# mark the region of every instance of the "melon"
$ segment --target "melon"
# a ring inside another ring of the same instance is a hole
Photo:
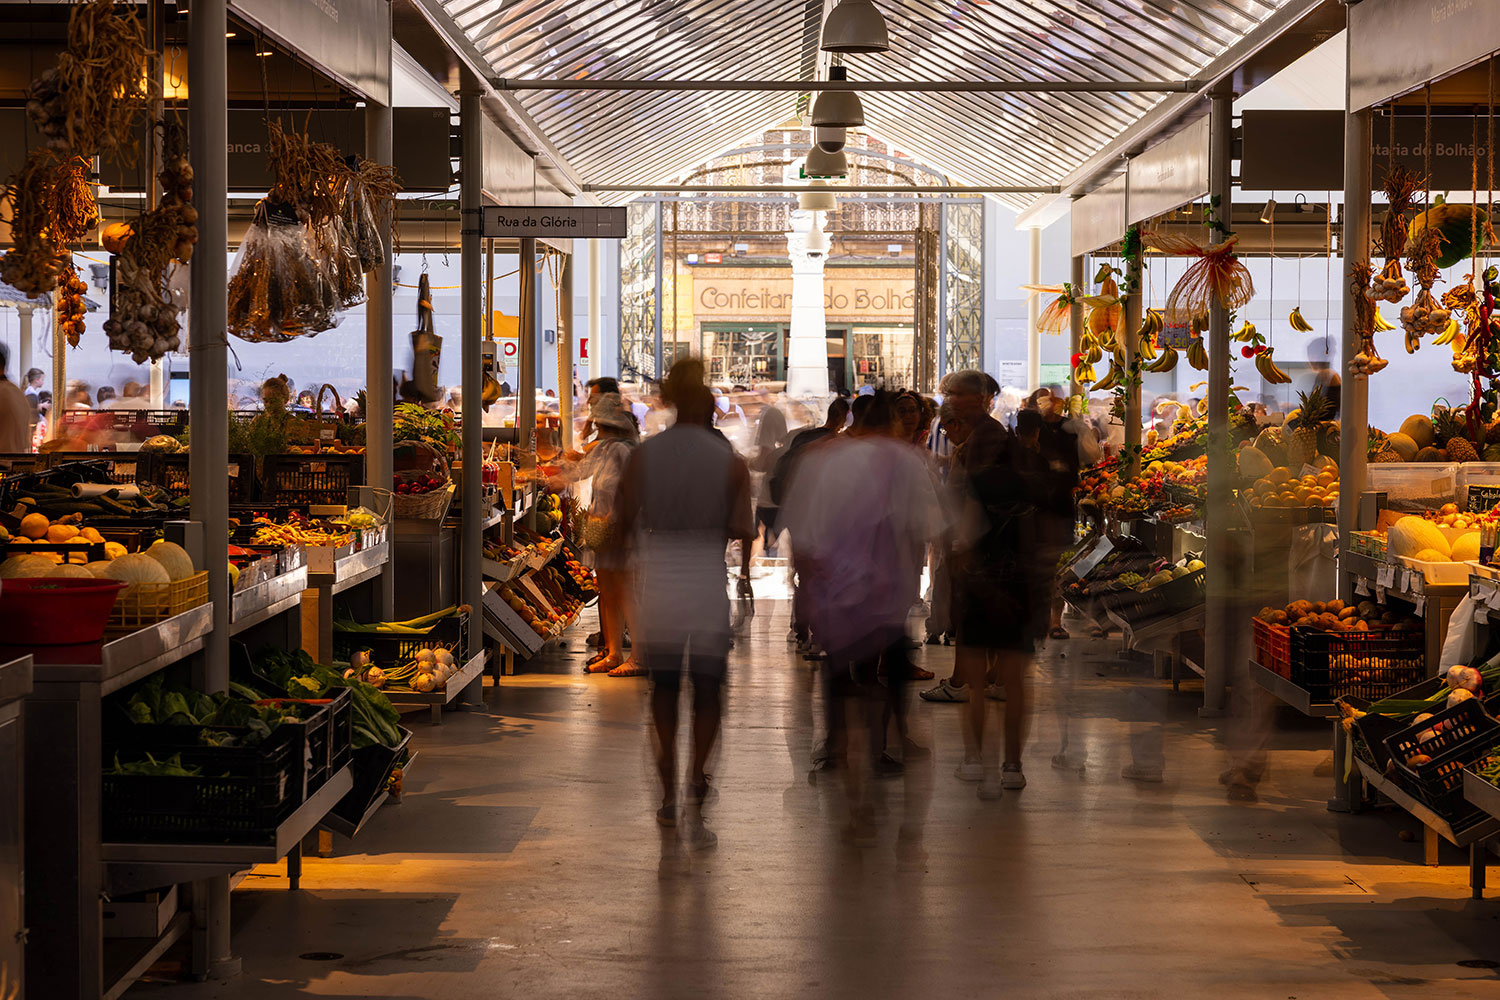
[[[88,570],[93,577],[100,578],[106,578],[105,570],[111,565],[111,560],[101,560],[87,563],[84,568]]]
[[[181,546],[167,541],[157,541],[146,550],[146,555],[160,564],[171,581],[183,580],[195,573],[191,558]]]
[[[141,584],[166,584],[171,582],[166,569],[154,559],[144,553],[133,553],[114,558],[99,575],[103,578],[119,580],[128,584],[122,594],[129,595]]]
[[[1435,448],[1428,446],[1420,449],[1414,458],[1414,462],[1440,462],[1444,460],[1444,456],[1442,452]]]
[[[1415,556],[1411,557],[1417,561],[1426,563],[1447,562],[1453,561],[1450,556],[1436,549],[1429,548],[1419,551]]]
[[[26,554],[12,556],[0,564],[0,579],[37,578],[49,576],[57,566],[52,560],[40,555]]]
[[[1398,453],[1404,462],[1410,462],[1414,460],[1419,449],[1417,442],[1409,435],[1401,432],[1397,432],[1387,436],[1387,446]]]
[[[1267,475],[1271,472],[1274,466],[1265,453],[1254,447],[1246,447],[1238,451],[1237,466],[1240,477],[1248,479],[1257,479]]]
[[[53,578],[64,578],[95,579],[94,575],[84,566],[70,563],[56,566],[47,575]]]
[[[1388,531],[1387,546],[1388,552],[1394,556],[1418,557],[1419,553],[1430,550],[1441,553],[1443,561],[1451,558],[1451,548],[1445,536],[1436,525],[1422,517],[1406,516],[1395,522]]]
[[[105,553],[108,559],[115,559],[128,554],[122,543],[111,541],[105,541],[104,546]]]
[[[1433,446],[1436,440],[1436,433],[1431,419],[1425,415],[1415,414],[1408,417],[1402,424],[1398,433],[1407,436],[1415,442],[1419,449]]]
[[[1458,562],[1478,561],[1480,546],[1480,533],[1475,531],[1462,534],[1452,543],[1451,556],[1453,561]]]

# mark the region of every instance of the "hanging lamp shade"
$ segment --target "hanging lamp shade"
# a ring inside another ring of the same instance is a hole
[[[806,211],[823,212],[834,211],[837,207],[833,192],[828,188],[826,182],[821,180],[813,180],[807,190],[798,194],[798,206],[800,210]]]
[[[842,151],[828,152],[815,145],[808,153],[805,160],[803,170],[806,176],[813,178],[843,177],[848,175],[848,164],[846,154]]]
[[[813,128],[813,137],[815,145],[826,152],[832,153],[841,151],[846,144],[847,136],[847,130],[840,126],[823,126]]]
[[[887,51],[890,47],[886,23],[880,12],[870,0],[841,0],[829,14],[823,26],[821,46],[822,51],[840,53],[873,53]]]
[[[812,126],[817,127],[838,127],[847,128],[863,126],[865,120],[862,104],[857,94],[851,91],[838,91],[828,90],[819,93],[812,107]],[[847,80],[846,67],[832,66],[829,71],[829,80]]]

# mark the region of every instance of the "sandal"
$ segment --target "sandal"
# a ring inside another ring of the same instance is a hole
[[[597,652],[588,659],[584,665],[586,670],[596,664],[610,656],[609,650],[605,649]]]
[[[910,668],[909,675],[909,679],[924,681],[935,679],[935,674],[931,671],[919,666],[914,665]]]
[[[630,660],[616,666],[608,672],[610,677],[624,677],[645,676],[648,671],[634,660]]]
[[[587,673],[609,673],[620,666],[621,662],[615,655],[608,655],[590,663],[586,668]]]
[[[1057,640],[1066,640],[1070,638],[1068,631],[1060,626],[1052,628],[1048,634],[1049,638]]]

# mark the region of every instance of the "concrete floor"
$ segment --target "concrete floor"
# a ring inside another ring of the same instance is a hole
[[[336,858],[307,860],[301,892],[289,892],[279,867],[257,870],[234,895],[235,949],[246,970],[234,983],[170,984],[169,964],[129,998],[374,997],[431,1000],[508,997],[772,997],[1305,998],[1494,998],[1500,973],[1459,962],[1500,958],[1500,903],[1469,901],[1462,856],[1449,850],[1440,869],[1422,867],[1418,824],[1395,812],[1342,816],[1326,812],[1327,725],[1280,711],[1259,804],[1230,804],[1216,779],[1226,760],[1214,722],[1199,721],[1196,683],[1176,695],[1142,663],[1116,657],[1117,640],[1076,639],[1047,649],[1036,666],[1037,706],[1027,751],[1028,789],[988,803],[951,775],[962,751],[955,705],[914,704],[913,733],[934,757],[879,785],[879,844],[866,850],[845,845],[843,787],[807,772],[817,713],[814,674],[788,650],[786,602],[762,599],[735,646],[722,750],[712,770],[722,798],[708,809],[718,848],[685,856],[652,820],[657,796],[647,743],[645,681],[581,675],[581,633],[437,728],[413,716],[420,756],[407,777],[405,801],[382,811],[355,841],[335,838]],[[1145,786],[1121,779],[1120,767],[1159,738],[1166,754],[1166,782]],[[896,857],[897,828],[921,832],[926,862]],[[927,646],[917,655],[940,676],[948,674],[952,649]],[[1070,768],[1051,766],[1066,731]]]

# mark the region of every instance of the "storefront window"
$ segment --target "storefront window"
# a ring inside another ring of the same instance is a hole
[[[983,367],[982,347],[983,337],[983,199],[974,198],[947,202],[944,207],[944,260],[943,275],[945,296],[946,352],[945,359],[946,371]]]
[[[657,378],[655,362],[656,312],[657,226],[656,219],[658,204],[643,200],[630,203],[628,214],[628,236],[621,242],[620,349],[620,375],[627,380],[647,381]]]

